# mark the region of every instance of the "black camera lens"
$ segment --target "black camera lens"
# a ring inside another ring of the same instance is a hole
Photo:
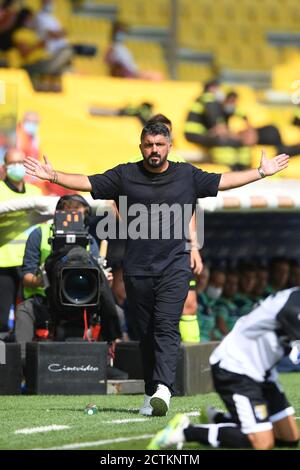
[[[84,305],[89,304],[94,302],[98,292],[98,278],[94,270],[84,269],[66,269],[63,273],[61,290],[62,288],[62,294],[65,300],[71,304],[78,305]]]

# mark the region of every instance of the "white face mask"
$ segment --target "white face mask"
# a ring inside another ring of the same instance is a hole
[[[216,90],[214,93],[215,98],[217,102],[223,102],[223,99],[224,101],[225,96],[224,92],[221,90]]]
[[[211,299],[216,300],[221,296],[223,290],[222,288],[218,288],[211,285],[208,285],[206,291],[206,293]]]
[[[25,175],[25,168],[23,164],[21,163],[16,163],[14,164],[10,164],[6,166],[7,176],[12,180],[16,182],[22,181]]]

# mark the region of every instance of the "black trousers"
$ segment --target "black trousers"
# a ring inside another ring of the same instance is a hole
[[[205,133],[203,134],[185,133],[185,136],[188,141],[208,148],[215,147],[224,147],[230,146],[228,147],[238,148],[244,145],[239,141],[230,137],[212,136]]]
[[[8,267],[6,268],[0,268],[0,332],[8,331],[8,323],[9,313],[11,305],[15,306],[18,292],[20,284],[20,267]]]
[[[142,357],[145,385],[145,393],[150,396],[155,393],[157,384],[162,383],[172,389],[175,378],[177,359],[180,345],[179,322],[182,312],[184,303],[188,292],[191,275],[190,271],[164,272],[158,276],[124,276],[125,285],[130,313],[136,318],[140,335],[140,346]]]
[[[280,133],[277,127],[272,125],[268,125],[256,129],[258,136],[258,145],[269,145],[276,146],[278,153],[285,153],[291,156],[300,155],[300,144],[289,145],[285,145],[282,140]]]

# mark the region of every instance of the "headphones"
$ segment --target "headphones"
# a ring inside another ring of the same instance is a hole
[[[87,217],[91,217],[92,213],[92,211],[91,207],[88,203],[85,198],[78,194],[73,194],[75,195],[65,195],[61,197],[60,198],[57,203],[55,211],[59,210],[63,210],[63,203],[70,200],[79,202],[80,203],[87,209]]]

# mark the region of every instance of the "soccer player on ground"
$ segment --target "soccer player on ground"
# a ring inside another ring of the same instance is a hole
[[[163,430],[156,434],[147,449],[160,449],[193,441],[217,447],[238,448],[270,449],[274,447],[298,447],[299,431],[294,416],[294,409],[289,403],[278,381],[275,366],[284,355],[289,354],[290,359],[296,364],[300,362],[300,288],[292,288],[280,292],[267,298],[249,313],[238,320],[233,329],[213,352],[210,358],[214,386],[227,408],[225,413],[210,406],[201,416],[202,421],[210,424],[191,425],[187,416],[180,414],[176,415]]]

